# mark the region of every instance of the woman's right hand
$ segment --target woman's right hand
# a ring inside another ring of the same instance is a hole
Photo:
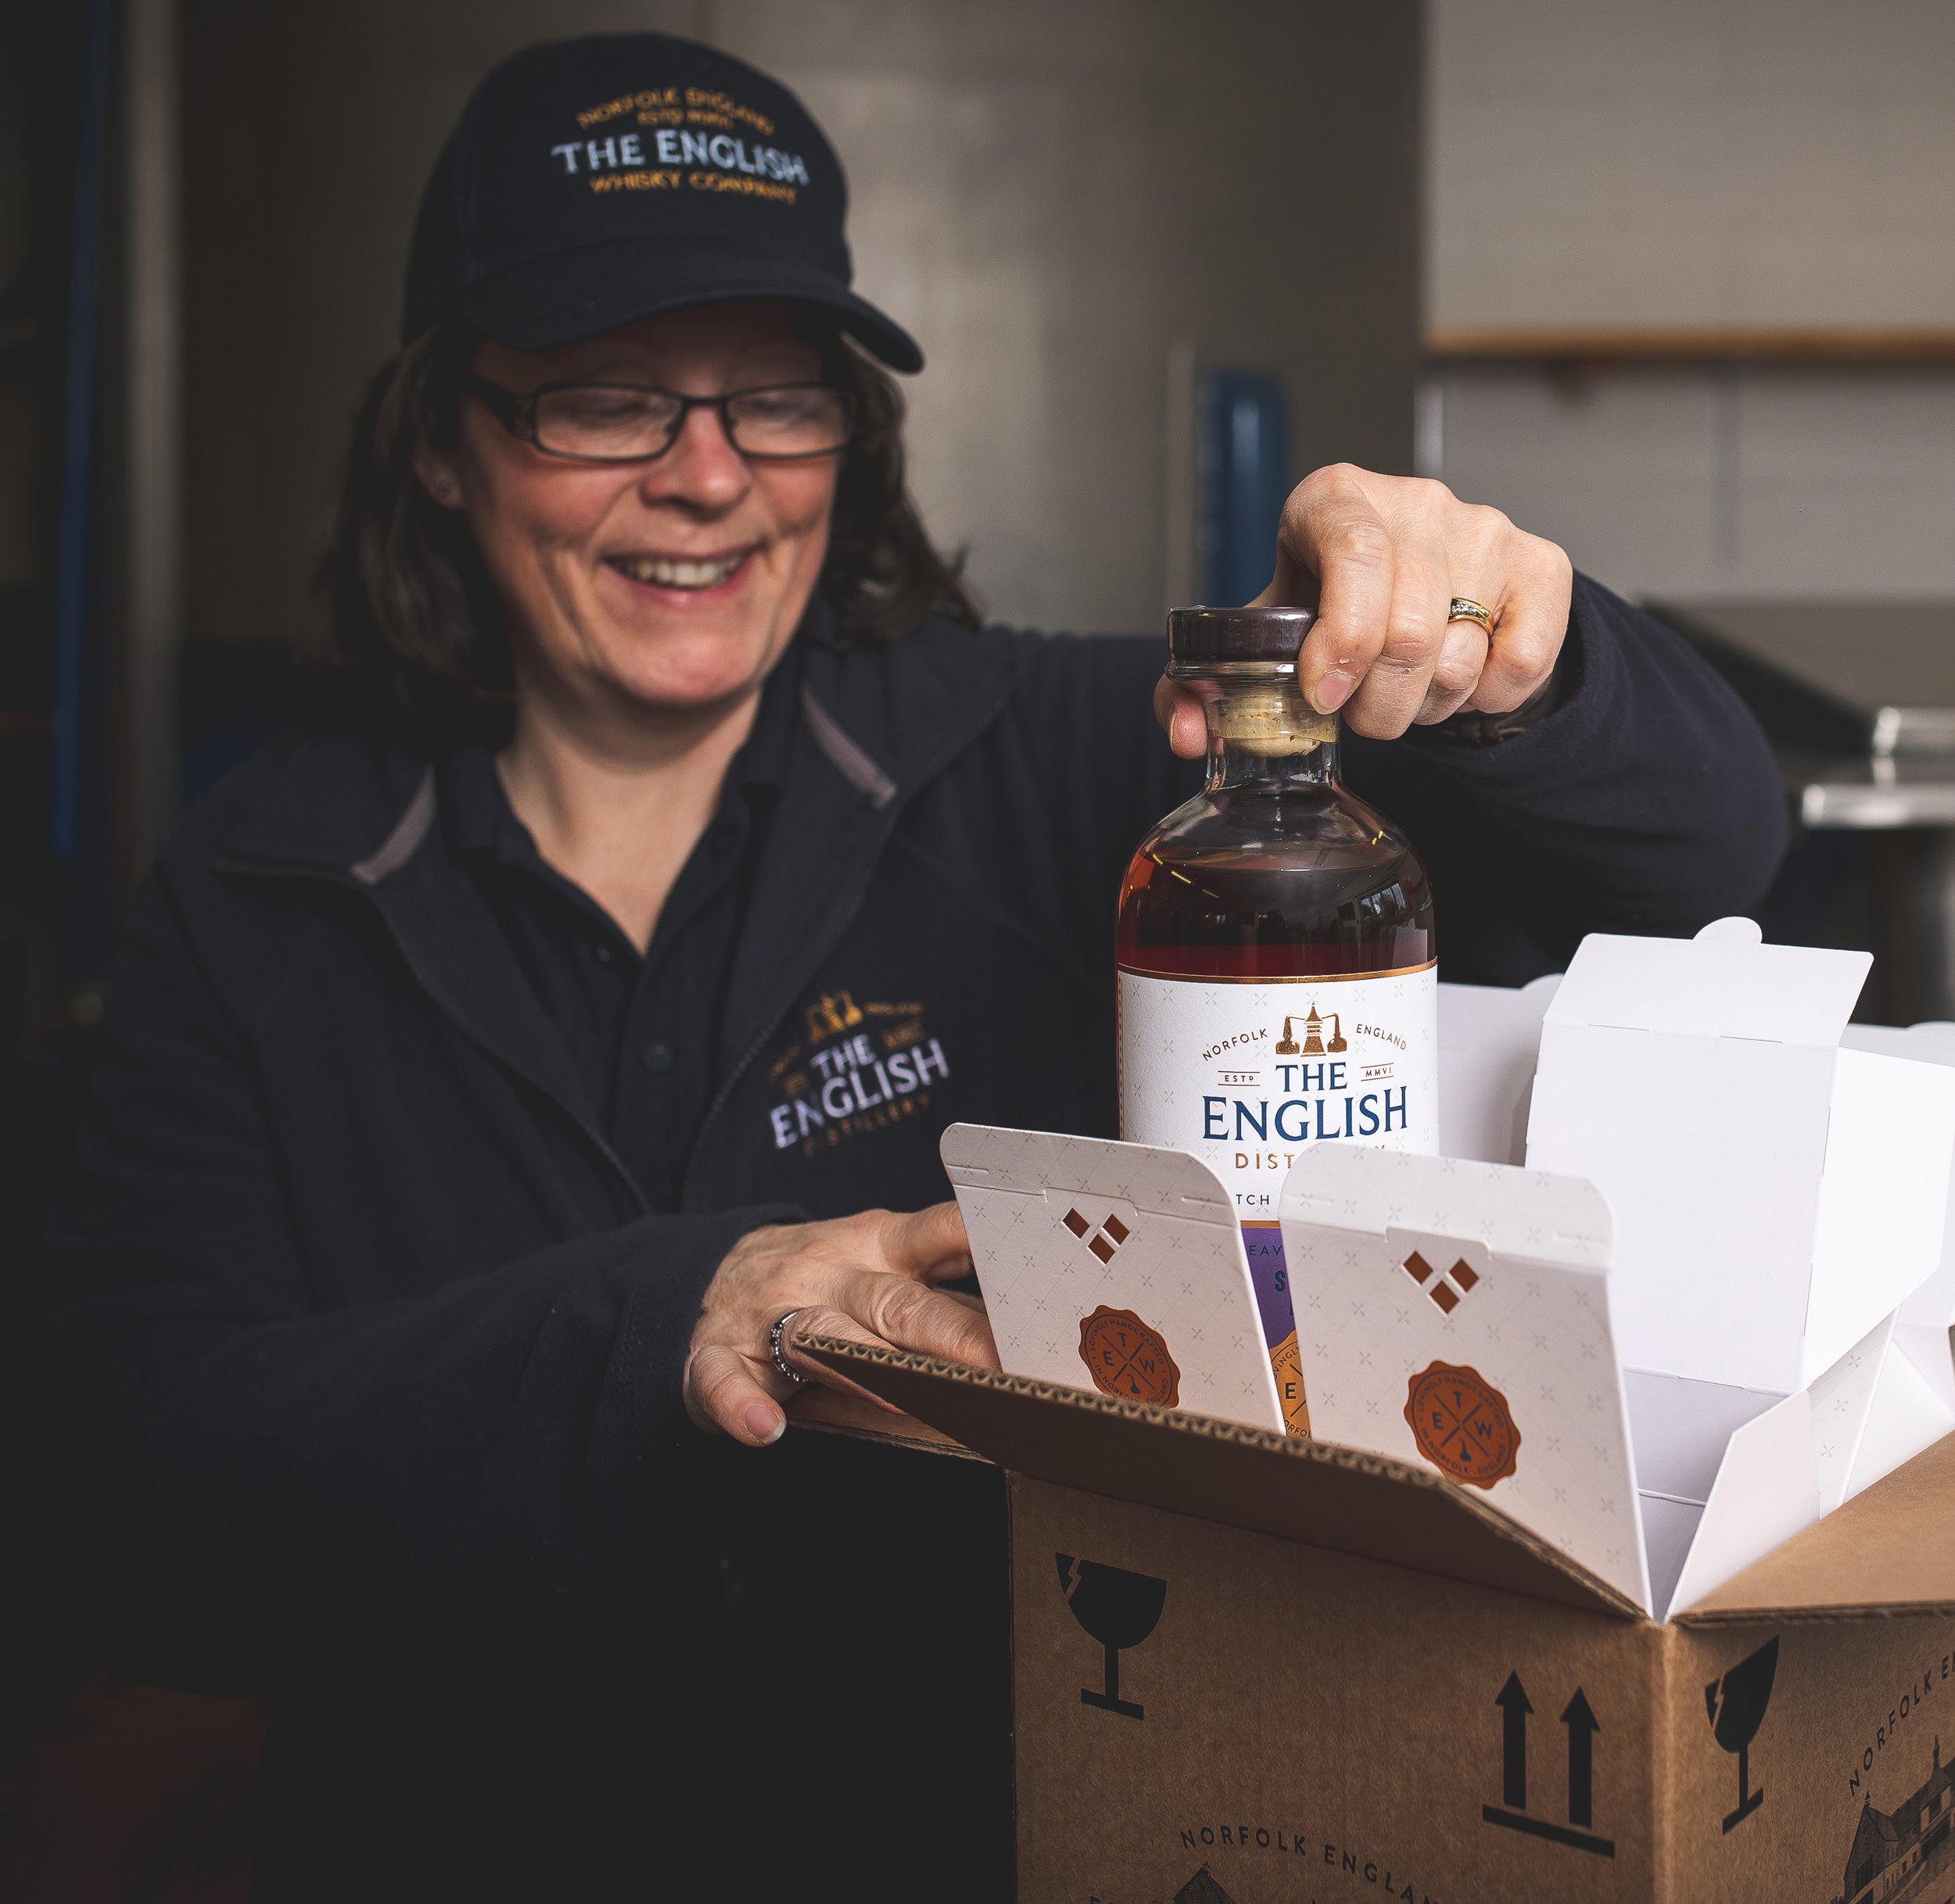
[[[931,1285],[968,1275],[973,1267],[958,1206],[949,1201],[909,1215],[877,1210],[840,1220],[765,1228],[744,1235],[725,1258],[704,1297],[683,1378],[685,1404],[694,1422],[758,1447],[777,1440],[786,1427],[781,1403],[795,1389],[773,1365],[768,1339],[773,1324],[788,1311],[797,1312],[786,1336],[804,1332],[835,1336],[871,1346],[890,1346],[994,1369],[1000,1365],[982,1306]],[[783,1356],[816,1379],[838,1386],[852,1386],[812,1364],[799,1364],[784,1337]]]

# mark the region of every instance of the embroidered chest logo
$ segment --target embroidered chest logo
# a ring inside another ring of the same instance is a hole
[[[859,1004],[849,991],[823,993],[803,1008],[804,1034],[777,1058],[769,1072],[773,1103],[767,1113],[775,1149],[799,1148],[806,1156],[915,1115],[929,1106],[931,1088],[949,1077],[950,1065],[940,1040],[928,1032],[922,1002],[866,1000]]]

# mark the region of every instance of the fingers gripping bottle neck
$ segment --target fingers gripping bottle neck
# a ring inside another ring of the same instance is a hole
[[[1307,610],[1183,608],[1169,615],[1169,674],[1202,701],[1208,727],[1208,773],[1203,791],[1160,823],[1137,847],[1122,883],[1117,920],[1121,1135],[1130,1141],[1171,1146],[1200,1155],[1234,1195],[1292,1431],[1308,1432],[1277,1214],[1282,1181],[1300,1152],[1321,1141],[1425,1150],[1437,1149],[1436,941],[1432,896],[1424,866],[1404,833],[1340,783],[1337,719],[1311,709],[1298,681],[1299,654],[1315,617]]]

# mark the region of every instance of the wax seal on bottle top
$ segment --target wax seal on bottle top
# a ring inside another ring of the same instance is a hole
[[[1303,608],[1189,608],[1170,613],[1168,673],[1202,700],[1209,732],[1207,784],[1140,842],[1122,883],[1117,930],[1121,1131],[1127,1140],[1182,1148],[1204,1158],[1234,1193],[1273,1355],[1293,1331],[1276,1214],[1282,1181],[1298,1153],[1318,1141],[1431,1151],[1437,1149],[1436,945],[1432,898],[1426,870],[1404,834],[1339,782],[1337,716],[1315,712],[1302,694],[1297,661],[1315,615]]]

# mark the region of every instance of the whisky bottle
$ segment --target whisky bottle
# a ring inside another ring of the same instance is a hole
[[[1308,1432],[1277,1210],[1283,1176],[1303,1149],[1326,1141],[1430,1151],[1437,1149],[1437,997],[1433,900],[1425,868],[1404,834],[1339,783],[1337,716],[1318,714],[1302,696],[1297,660],[1315,615],[1297,608],[1182,608],[1169,615],[1169,673],[1202,701],[1209,736],[1206,786],[1140,842],[1121,889],[1117,933],[1121,1136],[1128,1140],[1185,1149],[1203,1158],[1234,1195],[1286,1414],[1293,1432]]]

